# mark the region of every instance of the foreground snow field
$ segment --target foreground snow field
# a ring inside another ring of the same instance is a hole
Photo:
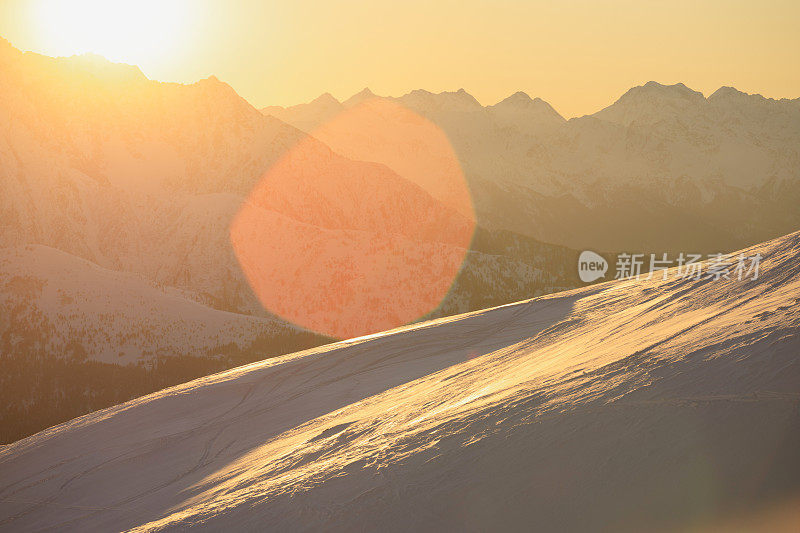
[[[667,279],[617,281],[407,327],[258,363],[204,378],[76,419],[0,449],[0,530],[153,530],[194,527],[216,530],[494,530],[656,530],[746,522],[800,495],[800,232],[745,250],[745,255],[763,254],[758,280],[681,279],[672,271]]]

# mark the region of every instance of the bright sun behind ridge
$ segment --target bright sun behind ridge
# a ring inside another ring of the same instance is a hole
[[[186,44],[193,6],[189,0],[141,0],[135,1],[81,0],[37,0],[32,6],[34,19],[44,51],[49,54],[65,56],[87,53],[96,53],[113,61],[142,65],[168,61],[174,58]]]

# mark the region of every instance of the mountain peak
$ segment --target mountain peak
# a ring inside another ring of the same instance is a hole
[[[488,107],[513,107],[518,108],[522,107],[527,108],[533,108],[542,107],[551,108],[550,104],[538,97],[532,98],[525,92],[521,91],[516,92],[494,105]]]
[[[311,103],[315,104],[336,105],[340,103],[338,99],[336,99],[330,92],[326,92],[321,95],[312,101]]]
[[[681,82],[671,85],[662,84],[654,81],[650,81],[642,86],[635,87],[627,91],[620,99],[621,100],[642,95],[654,96],[659,97],[693,99],[705,99],[702,93],[692,90]]]
[[[232,89],[228,84],[222,81],[213,74],[205,78],[200,80],[196,83],[202,86],[220,88],[224,90]]]
[[[529,103],[534,101],[526,92],[522,91],[518,91],[501,101],[500,103],[507,103],[512,104]]]
[[[359,104],[365,101],[377,97],[368,87],[366,87],[360,91],[352,96],[344,102],[344,105],[348,107]]]
[[[754,100],[766,101],[771,100],[766,98],[759,94],[749,94],[739,90],[731,86],[722,86],[709,96],[708,100],[717,102],[736,99],[739,100],[748,98]]]
[[[207,97],[204,101],[206,106],[229,106],[232,108],[242,110],[246,113],[255,112],[259,112],[254,108],[245,100],[227,83],[218,79],[214,74],[195,83],[188,86],[193,87]]]
[[[708,102],[702,93],[692,90],[682,83],[666,85],[654,81],[650,81],[643,85],[631,88],[615,102],[592,116],[612,122],[627,124],[634,122],[642,122],[653,123],[669,117],[673,118],[681,113],[695,114]]]
[[[739,98],[751,96],[731,86],[722,86],[709,96],[708,101],[719,101],[731,99],[735,98]]]
[[[509,113],[512,117],[516,117],[523,112],[525,117],[535,116],[541,118],[553,119],[562,123],[565,119],[553,109],[551,105],[540,98],[531,98],[526,92],[519,91],[494,105],[487,108],[496,114],[500,113],[507,116],[506,119],[510,118]]]
[[[480,103],[469,93],[463,88],[459,88],[455,93],[449,93],[445,92],[441,93],[442,95],[449,94],[454,94],[462,101],[469,104],[474,104],[480,107]]]
[[[430,97],[435,96],[435,94],[427,90],[423,89],[414,89],[409,93],[404,96],[417,97]]]
[[[481,104],[472,96],[465,89],[461,88],[456,91],[444,91],[439,93],[435,93],[422,89],[416,89],[400,98],[402,101],[416,109],[430,111],[438,109],[459,109],[464,110],[476,108],[482,109]]]
[[[783,98],[779,99],[769,98],[757,93],[752,94],[744,92],[730,86],[722,86],[707,98],[709,101],[718,105],[722,104],[739,107],[744,106],[755,105],[781,106],[773,109],[786,109],[787,103],[792,110],[800,101],[800,98],[793,99]]]

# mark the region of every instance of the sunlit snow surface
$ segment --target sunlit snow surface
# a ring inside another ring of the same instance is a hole
[[[800,488],[800,232],[746,250],[745,255],[763,254],[758,280],[692,280],[676,278],[612,282],[404,328],[259,363],[201,379],[68,422],[0,449],[0,530],[157,530],[193,526],[215,530],[395,530],[436,529],[650,530],[744,520],[768,507],[797,499]]]

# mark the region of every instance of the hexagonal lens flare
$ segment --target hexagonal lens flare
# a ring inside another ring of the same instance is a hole
[[[465,258],[475,226],[471,198],[457,158],[445,134],[430,121],[390,100],[375,98],[345,110],[291,148],[264,176],[240,209],[231,225],[230,236],[235,254],[255,294],[268,311],[302,327],[337,338],[348,338],[390,329],[416,320],[434,310],[447,294]]]

